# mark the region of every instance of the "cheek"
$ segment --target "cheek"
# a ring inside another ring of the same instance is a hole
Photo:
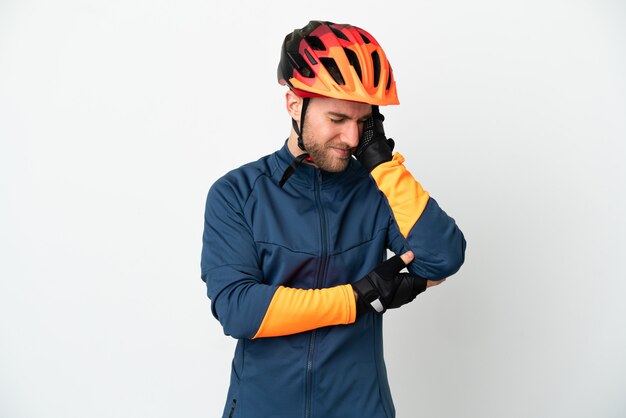
[[[340,129],[335,125],[329,122],[330,123],[321,123],[316,125],[315,136],[321,143],[325,143],[334,139],[340,133]]]
[[[305,128],[309,132],[304,134],[308,136],[319,146],[326,146],[327,144],[337,142],[337,138],[341,136],[342,128],[341,124],[332,123],[329,118],[312,116],[310,119],[307,115],[307,119],[305,123]]]

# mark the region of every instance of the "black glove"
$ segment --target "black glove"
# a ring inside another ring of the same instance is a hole
[[[427,280],[415,275],[407,273],[398,273],[406,266],[400,256],[395,256],[377,266],[374,270],[358,281],[351,285],[358,296],[357,301],[357,315],[370,311],[383,313],[388,309],[397,308],[414,300],[417,295],[425,290],[427,285]]]
[[[379,111],[378,106],[372,106],[372,116],[365,122],[362,135],[354,155],[368,171],[372,171],[377,166],[381,163],[392,160],[392,153],[394,146],[394,141],[390,138],[386,138],[383,126],[384,117]]]
[[[417,295],[425,291],[427,287],[428,280],[410,273],[398,273],[396,278],[399,282],[396,292],[387,309],[392,309],[397,308],[414,300]]]

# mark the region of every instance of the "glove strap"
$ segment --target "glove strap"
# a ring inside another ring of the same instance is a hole
[[[378,290],[373,286],[369,279],[361,280],[355,283],[351,283],[358,296],[357,303],[357,315],[373,310],[378,313],[384,313],[386,309],[382,303]],[[374,272],[369,274],[375,274]]]

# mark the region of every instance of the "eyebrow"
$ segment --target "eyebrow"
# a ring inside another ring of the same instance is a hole
[[[338,112],[337,112],[330,111],[326,113],[330,116],[333,116],[346,119],[351,119],[351,117],[345,114]],[[371,113],[369,113],[358,119],[359,120],[365,120],[371,117]]]

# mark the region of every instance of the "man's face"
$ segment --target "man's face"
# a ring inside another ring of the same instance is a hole
[[[329,172],[340,172],[347,168],[349,161],[359,142],[364,123],[371,115],[371,105],[329,98],[315,98],[310,100],[305,116],[303,135],[303,141],[306,149],[315,164],[320,168]]]

